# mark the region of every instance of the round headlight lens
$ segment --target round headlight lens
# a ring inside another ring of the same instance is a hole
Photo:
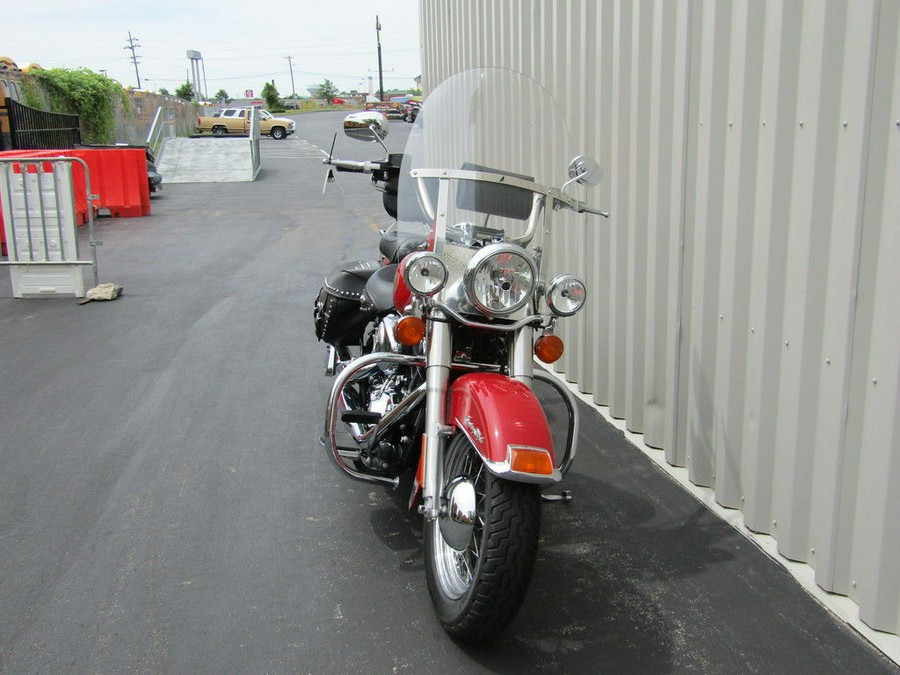
[[[420,295],[433,295],[443,288],[447,280],[447,270],[442,260],[427,252],[420,252],[411,255],[408,259],[404,272],[404,278],[411,291]]]
[[[483,248],[471,260],[465,273],[465,283],[468,296],[473,305],[483,313],[491,315],[504,315],[512,313],[526,305],[532,296],[536,276],[534,266],[530,258],[522,249],[512,245],[498,244]]]
[[[553,279],[548,286],[546,300],[551,311],[558,316],[571,316],[580,310],[586,301],[586,288],[583,282],[573,275],[563,275]]]

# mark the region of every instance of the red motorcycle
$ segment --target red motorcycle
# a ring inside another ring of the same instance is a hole
[[[404,475],[413,476],[410,502],[424,518],[424,549],[428,587],[439,619],[451,637],[470,642],[485,640],[504,628],[516,613],[526,593],[538,547],[543,488],[559,483],[574,459],[578,425],[575,399],[552,377],[534,366],[534,357],[551,364],[562,356],[563,342],[553,331],[559,319],[578,313],[587,298],[585,284],[575,276],[554,271],[559,260],[550,256],[554,224],[561,211],[604,215],[566,192],[574,185],[597,185],[599,170],[591,159],[579,156],[568,165],[569,180],[560,190],[548,186],[543,177],[566,169],[553,163],[568,147],[564,121],[552,97],[534,81],[512,71],[484,69],[462,72],[434,89],[421,109],[404,153],[370,163],[327,158],[328,170],[366,172],[383,195],[385,209],[398,221],[380,238],[381,261],[345,263],[328,275],[315,303],[316,336],[327,343],[326,373],[336,376],[327,405],[323,443],[337,468],[353,478],[397,487]],[[561,395],[569,415],[565,448],[555,448],[546,414],[532,388],[535,380],[545,381]],[[346,117],[343,130],[350,138],[382,142],[389,124],[378,112],[361,112]],[[517,114],[498,114],[516,105]]]

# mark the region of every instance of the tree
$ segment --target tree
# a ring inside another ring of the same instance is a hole
[[[263,87],[261,93],[262,97],[266,101],[267,107],[271,109],[279,107],[280,101],[280,96],[274,84],[274,80],[266,83]]]
[[[193,86],[190,82],[186,82],[179,86],[175,91],[175,95],[180,98],[184,100],[189,101],[193,100],[194,96],[194,90]]]
[[[224,89],[220,89],[214,96],[213,99],[215,102],[222,103],[229,103],[233,100],[228,96],[228,93]]]
[[[161,87],[159,90],[159,94],[167,96],[171,94],[170,93],[165,87]]]
[[[330,80],[326,79],[318,89],[318,97],[324,100],[330,104],[338,92],[337,88]]]

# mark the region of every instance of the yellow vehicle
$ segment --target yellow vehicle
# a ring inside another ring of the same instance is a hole
[[[8,57],[0,56],[0,150],[10,148],[10,129],[6,99],[9,98],[17,101],[21,100],[21,80],[22,72],[14,61]]]
[[[215,135],[247,135],[250,130],[250,114],[251,108],[227,108],[210,117],[198,117],[195,131],[199,134],[211,133]],[[293,120],[286,118],[275,117],[266,110],[259,110],[260,134],[269,135],[275,139],[283,139],[295,132],[295,124]]]

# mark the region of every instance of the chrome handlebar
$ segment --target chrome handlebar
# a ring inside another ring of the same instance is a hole
[[[329,157],[322,160],[323,164],[333,166],[339,171],[346,172],[372,173],[383,169],[383,163],[379,161],[374,162],[370,161],[363,161],[341,160]]]

